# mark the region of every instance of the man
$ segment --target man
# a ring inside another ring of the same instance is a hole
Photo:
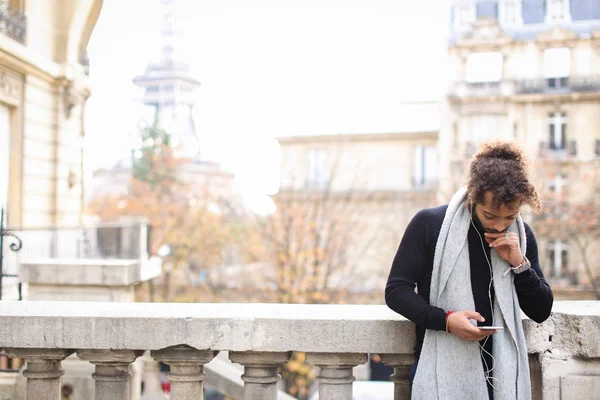
[[[530,227],[521,220],[520,210],[523,205],[528,205],[538,214],[542,209],[535,187],[528,180],[527,163],[523,152],[514,143],[496,142],[485,144],[471,162],[467,186],[456,193],[448,205],[422,210],[415,215],[405,232],[392,265],[385,292],[386,305],[416,324],[415,363],[411,371],[412,399],[477,399],[513,400],[531,399],[527,351],[521,323],[521,311],[539,324],[549,317],[553,301],[553,294],[540,269],[536,239]],[[502,329],[486,330],[478,327],[495,326]]]

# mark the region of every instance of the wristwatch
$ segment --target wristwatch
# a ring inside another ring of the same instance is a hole
[[[523,261],[518,266],[509,268],[514,274],[519,274],[531,268],[531,263],[527,258],[526,256],[523,256]]]

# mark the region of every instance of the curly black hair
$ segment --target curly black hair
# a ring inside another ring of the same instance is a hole
[[[541,201],[536,189],[533,184],[528,181],[528,161],[521,148],[514,143],[501,141],[495,141],[482,144],[480,149],[474,156],[471,162],[467,186],[469,204],[480,203],[484,201],[485,192],[491,192],[495,208],[503,204],[509,204],[520,200],[522,204],[528,204],[536,214],[540,214],[542,209]]]

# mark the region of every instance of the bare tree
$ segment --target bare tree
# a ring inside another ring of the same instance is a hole
[[[416,209],[429,205],[434,196],[433,190],[418,193],[411,191],[382,190],[376,185],[378,169],[361,162],[360,157],[353,157],[351,165],[344,142],[328,146],[329,162],[318,171],[319,175],[303,174],[309,167],[294,160],[286,160],[282,168],[282,186],[279,193],[272,198],[276,209],[270,216],[257,218],[255,224],[258,239],[251,250],[256,258],[266,261],[269,267],[265,272],[265,277],[276,292],[276,300],[280,302],[321,303],[355,302],[358,296],[366,297],[370,294],[381,301],[383,290],[383,283],[405,225]]]
[[[600,242],[600,162],[596,160],[583,163],[566,162],[558,160],[547,159],[542,162],[544,168],[540,169],[541,185],[544,201],[545,212],[534,220],[536,231],[542,240],[568,243],[569,252],[573,255],[569,257],[569,270],[565,273],[573,286],[588,287],[592,289],[596,298],[600,300],[600,275],[597,263],[597,246]],[[588,284],[581,285],[581,276]],[[551,277],[555,271],[550,271]],[[580,277],[579,271],[583,272]]]

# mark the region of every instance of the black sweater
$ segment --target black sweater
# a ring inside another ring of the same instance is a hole
[[[430,305],[429,300],[434,251],[443,220],[447,209],[447,205],[422,210],[416,214],[408,225],[393,261],[385,292],[386,303],[393,310],[416,324],[415,358],[419,357],[426,329],[445,330],[445,310]],[[530,261],[532,268],[514,276],[514,282],[520,306],[524,313],[539,324],[549,317],[553,302],[553,294],[545,279],[539,263],[537,243],[533,233],[529,226],[525,224],[527,241],[526,256]],[[489,267],[484,255],[484,248],[490,261],[490,248],[485,240],[483,248],[477,231],[471,226],[468,233],[468,241],[471,275],[471,285],[474,298],[475,310],[485,318],[484,326],[492,324],[490,301],[488,295],[488,288],[490,281]],[[488,340],[485,347],[491,353],[493,340]],[[483,235],[483,231],[480,224],[476,224]],[[417,292],[414,291],[416,284]]]

